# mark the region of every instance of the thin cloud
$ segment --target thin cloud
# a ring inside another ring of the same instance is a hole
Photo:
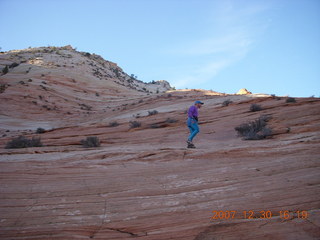
[[[199,40],[194,42],[189,43],[179,48],[177,48],[171,51],[172,54],[177,54],[187,56],[208,55],[220,53],[228,53],[236,51],[240,49],[246,48],[250,46],[251,42],[250,38],[248,38],[248,34],[241,32],[233,32],[231,33],[223,34],[222,36],[218,36]]]
[[[192,61],[198,58],[200,63],[194,65],[193,70],[185,69],[184,74],[178,74],[171,81],[176,87],[181,88],[197,83],[205,83],[210,81],[222,71],[239,61],[245,58],[252,48],[261,29],[256,26],[252,23],[259,14],[268,8],[264,5],[236,6],[234,5],[238,2],[227,1],[220,5],[219,4],[218,12],[211,21],[213,24],[212,29],[220,29],[211,36],[186,43],[171,50],[171,54],[176,56],[188,58]]]

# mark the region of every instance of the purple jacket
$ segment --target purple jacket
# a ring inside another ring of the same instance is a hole
[[[194,117],[198,117],[198,110],[196,106],[194,105],[193,105],[189,108],[188,113],[188,117],[193,118]]]

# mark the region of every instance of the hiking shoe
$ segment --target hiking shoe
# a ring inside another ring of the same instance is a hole
[[[192,143],[190,144],[189,142],[187,148],[196,148],[194,144]]]

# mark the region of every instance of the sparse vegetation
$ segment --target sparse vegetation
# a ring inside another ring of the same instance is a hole
[[[52,109],[46,105],[42,105],[43,108],[49,111]]]
[[[267,127],[267,123],[271,118],[272,117],[266,115],[248,123],[241,124],[240,126],[236,127],[235,128],[235,129],[238,133],[239,136],[243,137],[244,140],[260,140],[272,135],[272,131],[271,129]]]
[[[121,75],[120,72],[118,68],[114,68],[116,69],[112,69],[112,70],[115,74],[118,79]]]
[[[3,75],[7,74],[9,70],[8,71],[8,66],[6,65],[2,70]]]
[[[84,104],[78,104],[80,105],[82,110],[91,111],[92,110],[92,106],[91,106]]]
[[[232,101],[228,99],[229,100],[225,100],[222,104],[223,107],[225,107],[232,103]]]
[[[157,129],[155,128],[159,128],[163,127],[159,124],[155,123],[153,124],[152,125],[151,123],[150,128]]]
[[[279,100],[280,100],[282,99],[274,94],[271,94],[272,99]]]
[[[178,120],[170,118],[167,118],[166,121],[166,123],[174,123],[178,122]]]
[[[37,134],[41,134],[46,132],[45,129],[41,128],[37,128],[36,132]]]
[[[148,111],[148,116],[150,116],[158,114],[158,111],[156,110],[151,110],[153,111]]]
[[[262,109],[262,107],[260,105],[256,104],[251,104],[250,109],[251,112],[261,111]]]
[[[135,79],[135,80],[139,77],[134,75],[134,74],[132,74],[130,75],[131,79]]]
[[[109,127],[116,127],[120,125],[117,121],[114,121],[109,123]]]
[[[296,101],[296,99],[291,97],[289,97],[286,99],[286,103],[295,103]]]
[[[42,147],[43,145],[40,138],[35,138],[29,139],[23,136],[19,136],[19,137],[13,139],[7,143],[5,148],[8,149],[24,148],[33,147]]]
[[[0,84],[0,93],[6,92],[5,91],[7,87],[6,84]]]
[[[48,91],[48,88],[42,85],[39,86],[43,89],[43,90]]]
[[[82,146],[87,148],[94,147],[99,147],[100,145],[100,141],[98,137],[94,136],[89,136],[91,137],[87,137],[86,139],[81,140],[81,142]]]
[[[15,62],[13,63],[8,67],[10,68],[14,68],[18,66],[19,66],[19,64]]]
[[[130,121],[129,124],[130,129],[135,128],[137,128],[141,126],[141,123],[137,121]]]

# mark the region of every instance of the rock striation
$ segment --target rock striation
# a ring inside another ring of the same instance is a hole
[[[29,60],[26,53],[15,55],[14,51],[0,56],[1,64],[9,66],[15,61],[19,64],[0,77],[2,88],[0,106],[0,239],[118,239],[167,240],[258,239],[319,239],[320,213],[320,147],[320,100],[316,98],[296,98],[296,102],[287,102],[286,98],[220,94],[215,92],[198,90],[176,91],[148,95],[144,92],[116,83],[116,77],[111,70],[99,71],[103,76],[101,80],[92,71],[90,63],[102,60],[98,57],[76,52],[69,47],[65,49],[55,49],[53,53],[39,52],[39,59]],[[261,114],[269,116],[268,127],[272,128],[272,135],[263,140],[246,141],[237,136],[235,126],[260,118]],[[185,123],[187,109],[197,99],[206,102],[200,111],[200,132],[194,141],[197,149],[187,149],[185,141],[188,133]],[[21,135],[27,138],[40,137],[44,147],[5,149],[6,144],[12,139]],[[102,146],[95,148],[84,148],[80,141],[90,136],[98,137]],[[251,104],[260,104],[262,111],[250,112]],[[56,51],[64,55],[71,54],[73,58],[66,57],[65,67]],[[105,63],[106,69],[117,68],[111,63]],[[140,126],[131,129],[133,121],[139,122]],[[110,78],[104,79],[104,74],[110,74]],[[72,58],[75,65],[67,63]],[[52,59],[52,65],[48,65],[48,59]],[[40,127],[45,130],[36,132]]]

